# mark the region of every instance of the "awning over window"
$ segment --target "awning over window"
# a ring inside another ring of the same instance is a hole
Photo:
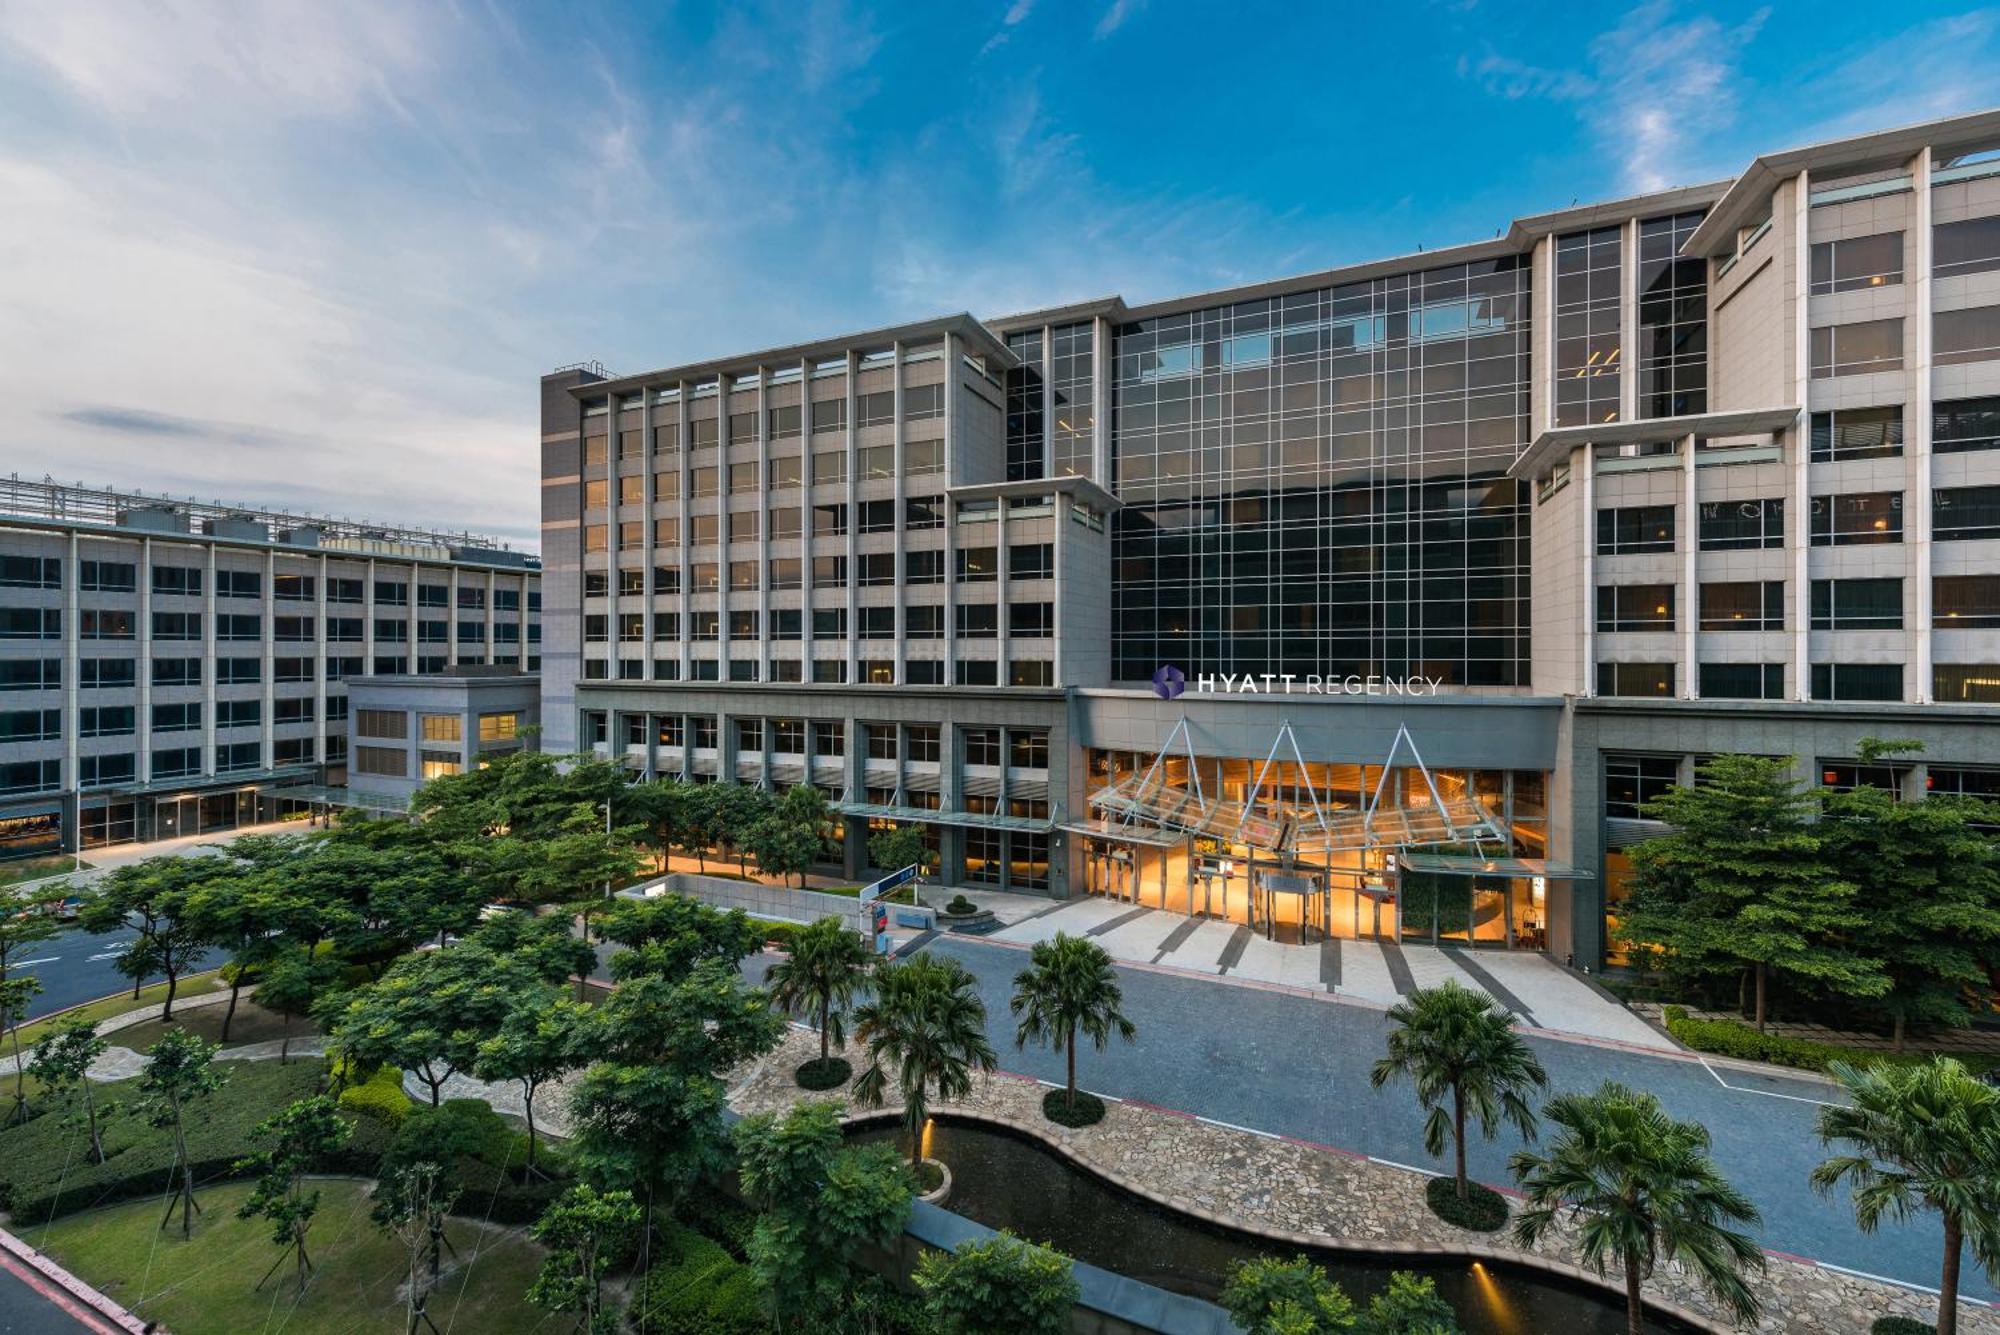
[[[988,828],[1033,833],[1045,833],[1054,827],[1052,821],[1046,818],[1017,817],[999,814],[956,811],[841,801],[829,804],[843,815],[867,819],[884,819],[910,823],[924,823],[969,828]]]
[[[1442,875],[1463,876],[1542,877],[1546,879],[1570,881],[1595,879],[1594,873],[1576,868],[1568,864],[1539,859],[1411,852],[1401,856],[1401,863],[1405,870]]]

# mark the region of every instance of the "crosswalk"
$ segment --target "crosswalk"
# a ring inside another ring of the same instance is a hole
[[[1061,933],[1091,937],[1116,959],[1329,993],[1386,1005],[1415,989],[1452,981],[1493,997],[1524,1025],[1665,1049],[1672,1044],[1617,1003],[1538,954],[1526,952],[1472,952],[1382,940],[1340,938],[1300,945],[1271,941],[1235,922],[1201,918],[1095,897],[1058,903],[1018,919],[989,938],[1026,946]]]

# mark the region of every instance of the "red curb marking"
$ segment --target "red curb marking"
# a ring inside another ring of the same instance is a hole
[[[90,1330],[116,1335],[121,1331],[139,1332],[145,1329],[143,1323],[114,1301],[72,1275],[52,1260],[4,1230],[0,1230],[0,1265],[34,1292]]]

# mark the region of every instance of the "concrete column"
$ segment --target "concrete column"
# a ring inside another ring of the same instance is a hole
[[[996,627],[996,684],[1001,687],[1008,686],[1013,649],[1009,626],[1008,540],[1009,520],[1008,514],[1010,497],[998,497],[995,523],[996,595],[995,607]],[[1003,787],[1005,771],[1003,764]]]
[[[1044,324],[1041,329],[1042,389],[1042,429],[1040,439],[1041,466],[1038,476],[1045,478],[1051,475],[1053,466],[1052,445],[1055,417],[1053,382],[1053,369],[1052,326]]]
[[[1630,422],[1639,419],[1638,348],[1638,306],[1639,224],[1636,218],[1626,220],[1622,226],[1621,256],[1620,345],[1619,396],[1620,420]]]
[[[1809,425],[1811,378],[1809,308],[1810,242],[1810,174],[1802,169],[1793,180],[1793,285],[1789,293],[1793,304],[1794,363],[1793,368],[1794,396],[1801,414],[1792,427],[1792,475],[1787,507],[1786,543],[1792,558],[1792,583],[1797,611],[1793,633],[1794,700],[1811,700],[1810,643],[1810,516]]]
[[[1052,684],[1059,688],[1069,684],[1064,655],[1063,629],[1068,591],[1065,562],[1066,534],[1070,520],[1071,494],[1058,492],[1053,495],[1055,512],[1052,542],[1053,571],[1051,660]]]
[[[1595,657],[1595,582],[1596,512],[1594,478],[1595,450],[1587,443],[1579,449],[1575,469],[1581,520],[1581,531],[1579,545],[1582,592],[1580,650],[1582,659],[1578,695],[1584,699],[1596,696]],[[1695,531],[1693,521],[1690,517],[1684,521],[1684,532],[1690,535]]]
[[[642,474],[643,548],[645,559],[642,569],[643,649],[646,665],[644,672],[648,679],[654,676],[655,572],[659,556],[655,528],[656,478],[654,421],[655,391],[650,385],[641,388],[640,430],[642,439],[641,460]],[[649,768],[656,728],[649,719]],[[526,646],[522,650],[525,660]]]
[[[680,593],[678,598],[680,635],[680,676],[683,681],[691,676],[691,641],[692,593],[691,574],[687,554],[690,549],[690,507],[692,434],[690,420],[692,385],[686,380],[678,381],[677,468],[679,473],[678,498],[678,534],[681,557]]]
[[[1696,436],[1690,432],[1680,440],[1683,469],[1683,518],[1678,526],[1683,562],[1678,612],[1682,639],[1682,684],[1678,693],[1682,699],[1699,699],[1697,652],[1697,634],[1699,623],[1699,586],[1697,580],[1698,518],[1696,472]]]
[[[858,603],[856,582],[858,577],[858,481],[857,432],[859,357],[851,348],[846,355],[846,371],[844,449],[846,460],[846,580],[845,584],[846,630],[844,645],[847,683],[858,684]]]
[[[79,587],[81,582],[80,545],[76,531],[72,528],[67,534],[64,567],[62,642],[62,736],[64,740],[63,772],[59,778],[63,786],[72,790],[80,789],[80,647],[81,631]],[[69,802],[64,813],[67,839],[71,848],[80,847],[80,816],[75,802]],[[143,577],[150,578],[149,572],[142,572]]]
[[[759,446],[757,465],[759,485],[758,495],[759,531],[756,560],[756,581],[759,637],[757,643],[758,676],[761,681],[771,679],[772,637],[772,614],[769,581],[771,542],[771,519],[769,499],[771,488],[771,453],[769,368],[761,364],[757,369],[756,415]]]
[[[153,731],[151,713],[152,690],[151,667],[153,659],[151,570],[153,541],[150,537],[140,539],[135,583],[137,594],[137,661],[134,671],[137,693],[136,722],[137,754],[134,779],[140,787],[149,784],[152,778]]]
[[[893,371],[894,381],[892,470],[893,474],[893,555],[895,587],[901,588],[904,568],[906,503],[906,451],[904,344],[899,339],[894,346]],[[905,636],[899,623],[894,641],[894,680],[898,685],[907,684]]]
[[[272,759],[275,704],[275,672],[276,650],[275,621],[277,614],[277,601],[275,595],[276,564],[274,552],[266,551],[265,594],[267,613],[263,628],[260,727],[259,732],[263,765],[269,765]],[[215,590],[214,552],[211,544],[207,587],[208,606],[212,609],[215,605]],[[316,634],[323,631],[323,627],[315,626]],[[321,675],[324,668],[319,668],[314,675]]]
[[[219,664],[216,652],[214,583],[215,579],[214,545],[204,545],[204,583],[202,609],[203,703],[200,764],[197,775],[212,775],[214,771]],[[272,595],[270,561],[267,553],[260,613],[263,618],[266,647],[265,676],[269,675],[268,650]]]
[[[1914,582],[1912,700],[1927,704],[1934,701],[1933,576],[1932,572],[1933,488],[1932,449],[1933,409],[1933,290],[1932,151],[1927,145],[1911,164],[1915,211],[1912,254],[1914,273],[1913,329],[1907,342],[1911,357],[1905,362],[1912,388],[1905,433],[1906,485],[1905,541],[1907,548],[1907,567]]]
[[[608,678],[618,680],[623,646],[620,633],[621,600],[619,583],[622,508],[620,499],[621,445],[623,412],[621,396],[608,393],[605,445],[606,466],[607,524],[606,552],[607,564],[607,632],[609,657]],[[457,622],[457,571],[451,571],[451,662],[458,663]],[[613,755],[618,755],[619,739],[606,732]]]
[[[1092,480],[1109,489],[1112,471],[1110,457],[1110,423],[1115,369],[1113,365],[1112,348],[1108,320],[1097,316],[1093,321],[1093,373]]]
[[[319,558],[315,603],[315,646],[316,650],[313,694],[315,726],[315,763],[324,758],[318,747],[318,739],[326,713],[328,696],[327,667],[329,657],[330,629],[328,618],[330,565],[328,557],[323,552]],[[270,741],[267,747],[266,765],[275,765],[275,718],[268,721]]]

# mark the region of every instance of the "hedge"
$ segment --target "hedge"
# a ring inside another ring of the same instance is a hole
[[[711,1184],[702,1183],[689,1188],[678,1203],[677,1212],[698,1231],[721,1244],[736,1260],[747,1260],[750,1238],[757,1222],[757,1212],[719,1187]]]
[[[109,1159],[100,1165],[89,1161],[85,1132],[50,1106],[28,1122],[0,1131],[0,1204],[25,1226],[96,1206],[165,1192],[173,1163],[171,1129],[154,1128],[128,1111],[111,1117],[103,1133]],[[235,1162],[257,1151],[250,1135],[253,1128],[288,1105],[320,1091],[321,1073],[315,1061],[284,1063],[267,1061],[220,1063],[228,1082],[187,1120],[186,1134],[197,1185],[230,1177]]]
[[[1909,1065],[1926,1063],[1933,1054],[1922,1052],[1896,1052],[1836,1045],[1772,1033],[1759,1033],[1753,1026],[1731,1019],[1703,1019],[1691,1017],[1683,1005],[1668,1005],[1663,1010],[1663,1020],[1671,1036],[1694,1051],[1821,1072],[1837,1061],[1861,1067],[1871,1064]],[[2000,1066],[2000,1058],[1972,1053],[1952,1055],[1975,1073]]]
[[[351,1085],[340,1093],[338,1103],[348,1112],[378,1120],[391,1128],[399,1127],[414,1105],[402,1086],[402,1073],[393,1067],[384,1066],[376,1069],[366,1080]]]
[[[661,1243],[650,1271],[638,1287],[628,1315],[633,1325],[663,1335],[758,1335],[770,1329],[770,1318],[764,1307],[762,1290],[752,1269],[732,1257],[719,1243],[678,1222],[663,1227]]]

